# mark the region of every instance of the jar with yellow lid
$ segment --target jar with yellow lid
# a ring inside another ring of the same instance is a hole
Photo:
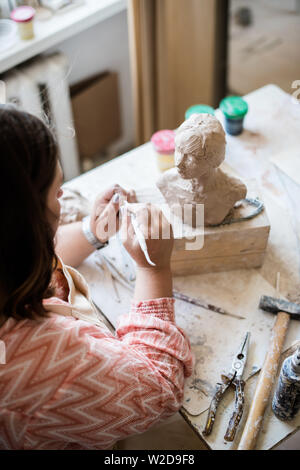
[[[174,167],[175,138],[175,132],[172,130],[161,130],[152,135],[151,142],[156,153],[157,162],[159,170],[162,172]]]

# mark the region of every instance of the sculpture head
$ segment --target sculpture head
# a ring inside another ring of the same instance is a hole
[[[188,179],[203,175],[213,168],[217,168],[223,161],[225,157],[225,150],[226,142],[224,129],[216,117],[209,114],[193,114],[190,118],[183,122],[176,132],[175,143],[175,164],[180,175],[183,179]]]

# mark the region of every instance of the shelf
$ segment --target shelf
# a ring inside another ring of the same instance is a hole
[[[87,0],[84,4],[63,13],[55,14],[47,20],[36,20],[34,25],[35,29],[35,38],[27,41],[23,41],[19,39],[17,43],[10,48],[0,54],[0,74],[19,64],[39,54],[69,38],[102,21],[122,11],[126,10],[127,6],[126,0]]]

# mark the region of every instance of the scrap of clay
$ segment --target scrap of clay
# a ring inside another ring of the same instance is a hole
[[[239,179],[228,175],[219,167],[225,158],[225,148],[226,144],[225,133],[221,124],[214,116],[207,114],[194,114],[177,129],[175,140],[175,161],[176,167],[169,170],[159,177],[157,185],[171,209],[178,211],[178,205],[182,207],[188,204],[192,204],[192,211],[193,217],[184,222],[194,226],[199,226],[202,220],[196,221],[196,204],[204,204],[204,225],[216,225],[222,222],[234,206],[236,202],[246,197],[247,189],[243,182]]]
[[[75,190],[65,187],[63,187],[63,194],[60,199],[61,207],[60,221],[60,225],[63,225],[82,220],[83,218],[91,212],[91,204],[79,191]]]

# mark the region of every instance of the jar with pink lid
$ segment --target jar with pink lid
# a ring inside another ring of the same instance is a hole
[[[23,6],[15,8],[11,13],[11,19],[17,23],[20,37],[23,40],[28,40],[34,38],[33,20],[35,15],[35,9],[29,6]]]
[[[158,167],[161,172],[165,171],[173,167],[174,167],[174,162],[175,140],[175,132],[172,130],[161,130],[152,135],[151,142],[156,153]]]

